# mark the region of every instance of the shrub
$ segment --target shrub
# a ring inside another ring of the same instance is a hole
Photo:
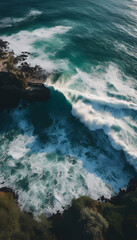
[[[82,221],[84,226],[84,228],[83,229],[88,236],[89,239],[98,240],[102,238],[104,233],[106,232],[109,226],[108,222],[103,217],[101,214],[96,212],[91,209],[87,208],[85,208],[81,210],[81,216],[80,221]]]

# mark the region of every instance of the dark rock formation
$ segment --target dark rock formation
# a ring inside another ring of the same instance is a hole
[[[1,50],[6,50],[8,45],[8,42],[6,41],[2,41],[4,40],[0,39],[0,50],[3,51]]]
[[[0,239],[7,239],[11,240],[15,239],[44,240],[42,239],[51,240],[77,240],[75,239],[84,240],[136,240],[137,234],[137,179],[131,179],[125,191],[115,196],[116,202],[114,201],[114,197],[106,202],[102,202],[94,200],[89,197],[85,196],[72,200],[72,205],[67,208],[62,214],[58,212],[58,213],[53,215],[49,218],[47,218],[43,215],[39,217],[39,221],[34,220],[32,214],[20,210],[16,203],[18,199],[18,195],[14,193],[12,189],[6,187],[0,188]],[[19,231],[19,238],[16,238],[16,232]],[[13,227],[7,228],[10,226],[15,226]],[[10,221],[8,220],[10,215]]]
[[[49,99],[50,95],[50,90],[43,85],[45,84],[39,83],[29,83],[29,87],[28,88],[24,88],[22,83],[18,80],[14,74],[7,72],[0,72],[0,109],[11,108],[16,108],[19,103],[21,98],[22,98],[30,102],[35,101],[46,101]]]
[[[53,229],[54,233],[59,240],[77,240],[75,239],[84,240],[136,240],[137,238],[137,180],[132,178],[126,189],[121,191],[118,195],[108,200],[104,201],[104,197],[102,202],[94,200],[87,196],[83,196],[77,199],[72,199],[72,205],[68,209],[64,210],[63,214],[58,213],[52,216],[51,218],[53,225]]]
[[[47,101],[49,99],[50,95],[50,89],[44,86],[44,84],[40,83],[29,83],[29,85],[28,83],[29,87],[26,91],[22,92],[22,97],[28,101]]]
[[[27,56],[30,53],[23,53],[22,55],[15,57],[13,53],[8,51],[7,50],[7,42],[0,40],[0,111],[1,109],[10,108],[16,108],[19,103],[21,98],[25,99],[25,100],[30,102],[35,101],[46,101],[49,99],[50,95],[50,89],[46,87],[45,86],[43,82],[46,77],[45,73],[43,73],[42,69],[38,66],[32,67],[24,61],[26,60]],[[19,66],[15,65],[20,62]]]
[[[135,179],[130,179],[130,180],[128,184],[125,188],[121,189],[120,187],[119,192],[119,193],[113,196],[109,199],[104,197],[105,196],[101,196],[98,200],[100,202],[104,202],[108,203],[107,202],[115,205],[119,205],[121,204],[121,200],[126,194],[131,192],[132,191],[136,191],[137,189],[137,180]]]

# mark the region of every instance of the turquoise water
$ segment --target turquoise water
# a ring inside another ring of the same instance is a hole
[[[62,211],[64,207],[71,203],[72,198],[76,198],[82,195],[88,195],[95,199],[103,195],[109,197],[127,184],[130,178],[136,176],[137,164],[137,47],[137,1],[108,0],[104,1],[100,0],[72,1],[36,1],[7,1],[0,0],[0,37],[9,42],[10,49],[14,50],[15,54],[19,54],[23,51],[28,51],[32,54],[28,58],[28,62],[32,65],[38,64],[49,74],[45,82],[51,89],[51,99],[45,103],[26,104],[22,102],[18,108],[9,112],[0,112],[0,180],[1,186],[9,186],[19,193],[19,203],[22,209],[31,211],[35,214],[43,212],[49,215],[58,210]]]

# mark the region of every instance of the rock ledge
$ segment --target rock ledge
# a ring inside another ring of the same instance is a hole
[[[2,40],[0,40],[0,111],[1,109],[10,108],[16,108],[19,103],[21,98],[22,98],[27,101],[31,102],[36,101],[46,101],[49,99],[50,95],[50,89],[46,87],[45,88],[44,81],[47,76],[39,66],[32,67],[25,61],[29,54],[30,53],[24,52],[19,56],[15,56],[14,53],[9,51],[8,47],[8,43]]]

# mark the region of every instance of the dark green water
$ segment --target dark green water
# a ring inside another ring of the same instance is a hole
[[[88,195],[96,199],[103,194],[108,197],[128,182],[130,178],[136,176],[137,162],[137,35],[137,1],[105,0],[65,1],[56,1],[32,0],[26,1],[0,0],[0,37],[8,41],[15,54],[19,54],[23,51],[28,51],[32,54],[28,58],[28,62],[32,65],[38,64],[49,73],[49,78],[44,81],[51,88],[51,99],[46,103],[34,103],[22,108],[22,103],[18,109],[0,113],[0,178],[1,186],[9,186],[19,193],[19,202],[22,208],[32,211],[36,214],[42,212],[50,214],[69,204],[74,196]]]

